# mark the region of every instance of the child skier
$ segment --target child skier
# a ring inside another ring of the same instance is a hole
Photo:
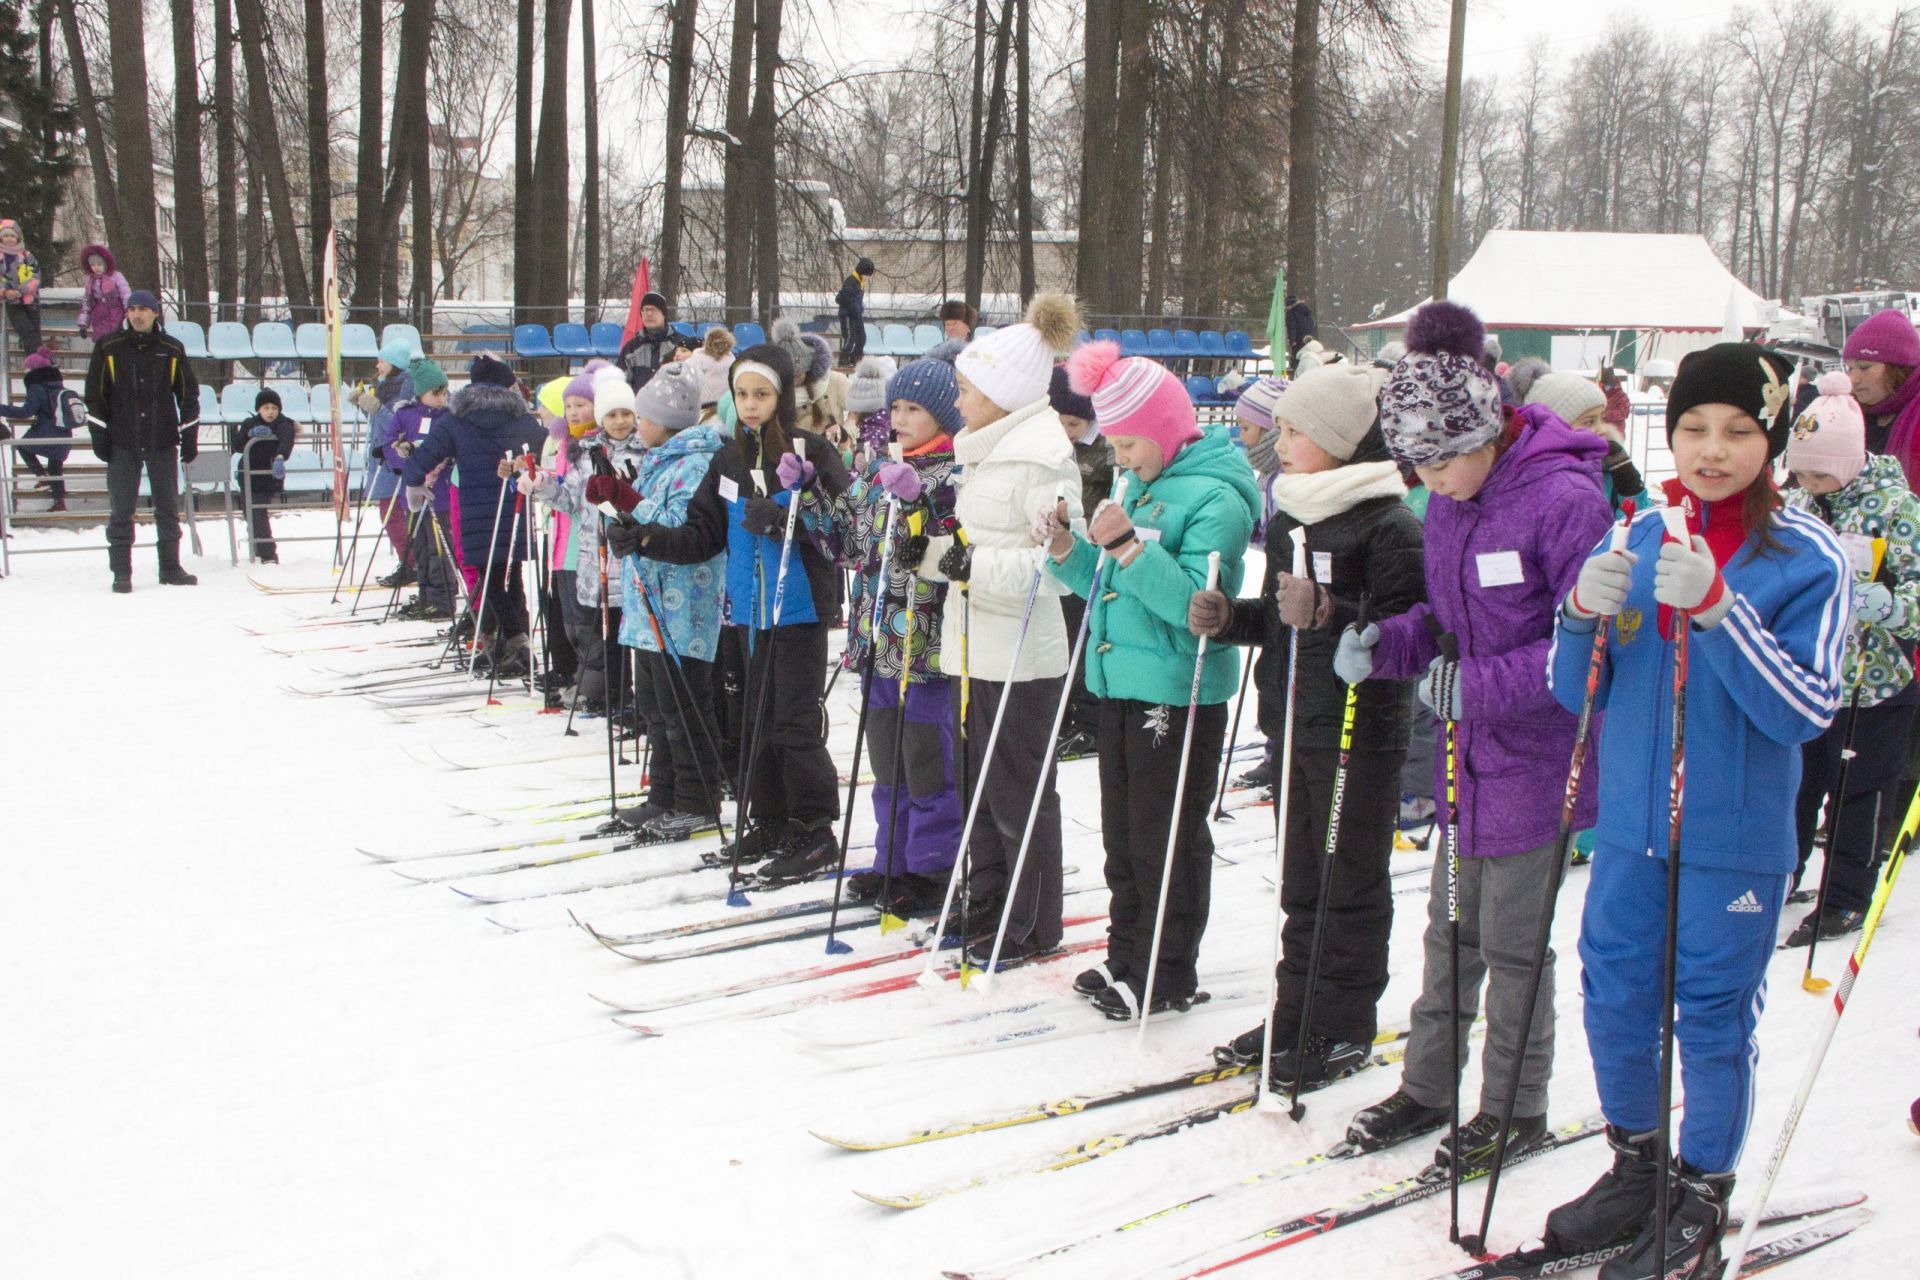
[[[1521,403],[1543,405],[1575,430],[1594,433],[1607,440],[1607,452],[1602,465],[1602,485],[1616,517],[1622,512],[1624,502],[1631,501],[1640,509],[1650,505],[1644,482],[1625,446],[1620,427],[1606,417],[1609,399],[1597,384],[1574,372],[1547,372],[1530,381],[1527,393],[1520,397]]]
[[[714,826],[724,779],[713,700],[712,664],[717,652],[726,566],[726,509],[717,492],[727,440],[715,426],[699,423],[701,388],[699,371],[682,362],[660,370],[635,397],[635,445],[644,451],[630,479],[595,468],[583,488],[588,504],[611,503],[623,516],[608,526],[608,551],[617,561],[622,603],[619,642],[634,652],[638,708],[652,747],[647,802],[619,815],[649,842],[686,840]]]
[[[252,533],[253,557],[261,563],[279,562],[270,522],[270,504],[284,492],[285,466],[297,441],[298,425],[283,416],[282,398],[270,388],[263,388],[256,396],[255,414],[228,429],[229,452],[236,455],[236,484],[245,498]]]
[[[866,671],[871,646],[871,680],[866,690],[868,753],[874,764],[875,866],[850,878],[849,893],[899,917],[937,912],[958,850],[962,815],[954,784],[951,697],[939,643],[947,588],[915,575],[930,539],[954,530],[953,435],[962,428],[954,368],[940,361],[918,360],[899,370],[885,386],[893,437],[902,445],[903,461],[890,461],[884,450],[870,463],[862,482],[831,501],[809,489],[804,510],[816,514],[828,550],[861,577],[860,601],[843,661],[849,670]],[[898,506],[891,529],[884,515],[891,500]],[[890,884],[893,897],[881,900]]]
[[[1819,395],[1794,425],[1785,458],[1799,485],[1786,495],[1789,507],[1814,513],[1837,533],[1848,551],[1854,576],[1854,611],[1842,691],[1842,701],[1859,705],[1857,724],[1849,711],[1801,751],[1803,773],[1796,809],[1798,853],[1794,884],[1803,876],[1825,806],[1828,816],[1827,856],[1833,860],[1823,917],[1810,912],[1786,939],[1787,948],[1808,945],[1817,927],[1821,939],[1837,938],[1860,928],[1875,887],[1875,871],[1885,835],[1898,817],[1895,794],[1920,698],[1913,676],[1912,645],[1920,635],[1920,507],[1895,458],[1865,453],[1863,419],[1845,373],[1831,372],[1820,378]],[[1842,760],[1851,752],[1844,797],[1838,790]],[[1875,569],[1872,542],[1884,538],[1884,558]],[[1835,806],[1844,825],[1832,830]]]
[[[1192,598],[1208,584],[1210,556],[1218,556],[1220,591],[1237,595],[1260,499],[1252,470],[1224,426],[1202,433],[1182,382],[1156,361],[1121,357],[1118,343],[1103,341],[1081,345],[1066,362],[1073,389],[1091,398],[1097,422],[1133,483],[1123,502],[1103,501],[1078,537],[1063,500],[1045,521],[1051,574],[1088,600],[1087,679],[1098,705],[1101,816],[1111,910],[1106,961],[1075,983],[1102,1013],[1117,1020],[1189,1006],[1197,991],[1197,959],[1209,912],[1212,841],[1206,820],[1232,699],[1239,683],[1239,655],[1229,646],[1212,647],[1201,657],[1187,621]],[[1170,882],[1163,891],[1169,835],[1177,823]],[[1201,666],[1197,705],[1193,704],[1195,663]],[[1184,765],[1185,782],[1177,812],[1174,805]],[[1102,548],[1109,562],[1095,579]],[[1153,944],[1163,929],[1155,967]]]
[[[1645,1280],[1677,1269],[1716,1275],[1733,1174],[1751,1117],[1758,1020],[1776,924],[1796,857],[1792,801],[1800,774],[1800,747],[1826,730],[1839,702],[1851,600],[1847,555],[1832,532],[1810,512],[1780,509],[1769,466],[1788,443],[1791,361],[1748,343],[1721,343],[1682,360],[1666,410],[1678,476],[1666,485],[1667,502],[1684,512],[1688,542],[1666,539],[1659,512],[1636,515],[1623,552],[1597,545],[1561,608],[1549,673],[1554,694],[1569,710],[1582,704],[1598,616],[1614,616],[1595,702],[1609,711],[1598,762],[1604,796],[1580,937],[1586,1029],[1615,1164],[1588,1192],[1549,1213],[1544,1243],[1551,1251],[1581,1251],[1633,1241],[1600,1271],[1605,1280]],[[1687,1101],[1672,1169],[1658,1168],[1663,971],[1667,946],[1675,946],[1678,1058]],[[1676,630],[1686,626],[1689,657],[1685,686],[1686,769],[1676,774],[1671,761]],[[1667,902],[1670,794],[1678,797],[1683,777],[1678,903]],[[1655,1219],[1661,1178],[1671,1178],[1673,1215],[1662,1240]],[[1668,910],[1678,909],[1678,938],[1665,937]]]
[[[1597,479],[1604,443],[1536,407],[1510,411],[1484,358],[1484,330],[1473,312],[1454,303],[1423,305],[1407,328],[1407,351],[1382,390],[1380,422],[1395,459],[1413,466],[1431,494],[1423,530],[1427,602],[1341,637],[1333,668],[1344,682],[1421,676],[1416,693],[1440,718],[1453,721],[1456,783],[1445,821],[1457,835],[1457,886],[1449,882],[1449,857],[1435,856],[1431,881],[1422,990],[1412,1009],[1402,1087],[1354,1117],[1349,1136],[1372,1149],[1435,1130],[1446,1122],[1485,977],[1487,1030],[1479,1113],[1460,1129],[1460,1175],[1490,1169],[1514,1060],[1523,1057],[1509,1156],[1520,1154],[1544,1134],[1554,1035],[1551,950],[1524,1044],[1525,1000],[1540,915],[1555,906],[1547,894],[1577,720],[1554,701],[1545,677],[1555,609],[1611,518]],[[1449,900],[1458,902],[1459,973],[1451,967]],[[1447,800],[1447,750],[1435,757],[1435,796]],[[1589,826],[1595,803],[1590,783],[1577,798],[1576,816]],[[1457,661],[1432,633],[1436,627],[1457,639]],[[1452,1162],[1452,1143],[1443,1140],[1435,1159]],[[1451,1011],[1456,980],[1460,995],[1457,1022]]]
[[[130,295],[130,287],[124,275],[119,272],[113,254],[105,245],[88,244],[81,252],[80,260],[86,274],[77,325],[81,333],[91,341],[97,342],[120,327],[125,319],[126,302]]]
[[[1265,580],[1259,599],[1236,600],[1224,591],[1196,593],[1189,610],[1189,629],[1227,644],[1259,646],[1282,674],[1275,693],[1274,717],[1285,718],[1290,643],[1298,646],[1292,760],[1281,894],[1285,913],[1269,1074],[1276,1087],[1316,1087],[1356,1071],[1367,1061],[1377,1026],[1377,1003],[1386,986],[1393,897],[1389,871],[1409,722],[1408,689],[1384,680],[1363,682],[1358,689],[1339,831],[1328,883],[1321,882],[1347,692],[1332,670],[1339,636],[1358,619],[1361,600],[1379,617],[1399,616],[1424,600],[1421,521],[1403,501],[1407,492],[1378,425],[1377,393],[1386,376],[1382,369],[1339,364],[1309,371],[1283,389],[1271,408],[1279,476],[1272,485],[1274,514],[1267,527]],[[1251,1062],[1262,1054],[1266,1024],[1260,1024],[1215,1053],[1224,1062]],[[1306,989],[1316,906],[1324,894],[1327,903],[1317,986]],[[1292,530],[1305,528],[1309,578],[1293,577]],[[1312,1011],[1304,1056],[1294,1062],[1300,1020],[1310,998]]]
[[[1276,402],[1290,384],[1285,378],[1266,376],[1247,384],[1236,399],[1233,412],[1262,496],[1262,509],[1254,531],[1255,540],[1261,538],[1274,512],[1273,483],[1283,470],[1276,451],[1279,437],[1273,415]],[[1271,788],[1285,702],[1285,655],[1264,644],[1255,660],[1252,675],[1256,689],[1256,725],[1267,740],[1262,759],[1234,781],[1236,788]],[[1286,550],[1281,563],[1290,564],[1290,550]]]
[[[953,679],[956,708],[966,683],[965,775],[978,791],[979,812],[967,847],[970,940],[966,959],[984,966],[992,955],[1003,902],[1011,895],[1014,904],[1000,949],[1002,963],[1016,963],[1057,948],[1062,936],[1063,865],[1060,808],[1047,739],[1069,653],[1057,599],[1069,588],[1043,571],[1031,531],[1063,491],[1075,532],[1080,531],[1079,480],[1070,446],[1047,397],[1055,360],[1070,345],[1079,326],[1077,305],[1062,293],[1041,293],[1030,304],[1025,322],[997,330],[962,350],[956,362],[957,404],[966,426],[955,438],[956,514],[964,534],[933,536],[917,572],[928,581],[964,584],[965,606],[944,610],[941,632],[942,670]],[[1019,883],[1011,876],[1036,790],[1042,800]],[[1001,699],[1009,702],[991,761],[985,750]]]
[[[412,400],[418,394],[409,375],[411,348],[405,341],[392,341],[381,348],[375,361],[375,384],[355,390],[350,397],[353,405],[368,417],[368,436],[378,450],[394,439],[393,417],[398,408]],[[416,581],[417,570],[410,545],[408,513],[395,474],[378,465],[378,457],[370,455],[368,499],[379,503],[384,528],[399,563],[392,572],[377,580],[382,587],[403,586]]]
[[[41,282],[36,258],[27,248],[18,221],[0,217],[0,310],[4,310],[22,351],[33,352],[41,347],[39,290]]]
[[[1049,387],[1049,400],[1071,445],[1079,474],[1082,511],[1090,514],[1113,490],[1114,450],[1097,425],[1092,400],[1072,389],[1065,364],[1055,367]],[[1073,674],[1074,687],[1055,756],[1062,762],[1090,756],[1098,751],[1098,701],[1087,686],[1088,665],[1083,663]],[[1071,592],[1060,599],[1063,621],[1069,644],[1077,634],[1088,603]]]
[[[772,859],[759,873],[763,883],[788,883],[819,876],[837,865],[839,852],[832,826],[840,811],[837,772],[823,740],[827,629],[838,587],[838,570],[816,544],[816,529],[796,527],[791,545],[786,545],[789,508],[806,485],[820,485],[831,499],[849,484],[838,454],[824,439],[795,428],[794,366],[784,349],[769,342],[741,351],[730,371],[737,422],[734,437],[701,486],[717,493],[727,512],[727,621],[736,628],[745,659],[744,708],[740,769],[746,775],[735,791],[751,821],[724,856],[744,862]],[[804,460],[792,456],[796,440],[805,450]]]
[[[49,348],[42,348],[27,357],[25,374],[26,398],[20,406],[0,404],[0,417],[31,421],[25,437],[70,439],[74,430],[85,423],[86,413],[84,398],[64,385],[64,377]],[[67,511],[64,465],[70,451],[65,445],[40,448],[22,448],[17,451],[34,475],[45,477],[35,486],[49,490],[52,500],[49,512]]]
[[[460,591],[454,580],[458,570],[449,540],[455,536],[450,516],[452,483],[443,481],[443,473],[451,471],[451,463],[443,463],[430,472],[425,483],[431,494],[432,510],[419,512],[413,532],[412,561],[416,567],[419,589],[415,599],[395,612],[406,619],[435,620],[450,618]],[[423,357],[412,362],[407,370],[417,398],[396,408],[391,422],[392,438],[383,451],[387,468],[397,477],[404,471],[408,454],[448,410],[449,389],[446,376],[438,364]]]

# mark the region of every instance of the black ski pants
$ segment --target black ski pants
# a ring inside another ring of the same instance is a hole
[[[139,490],[143,468],[147,477],[153,507],[158,561],[163,571],[180,567],[179,470],[178,446],[170,442],[143,453],[130,446],[115,446],[106,467],[110,510],[107,535],[111,573],[130,576]]]
[[[629,650],[629,658],[635,663],[634,680],[636,702],[651,745],[649,800],[669,810],[710,815],[715,812],[722,773],[713,714],[711,664],[697,659],[680,657],[677,670],[673,660],[658,651]]]
[[[1043,949],[1058,945],[1062,935],[1063,876],[1061,818],[1050,732],[1061,689],[1060,676],[1010,684],[974,678],[970,682],[965,744],[969,802],[977,791],[979,811],[964,854],[968,858],[970,898],[976,903],[1013,899],[1002,945]],[[1035,791],[1044,786],[1041,804],[1017,886],[1012,875]],[[1001,699],[1010,699],[990,763],[986,750]],[[968,925],[978,933],[1000,925],[974,914]],[[956,723],[964,681],[950,680]]]
[[[1920,704],[1909,702],[1862,708],[1859,713],[1839,830],[1829,832],[1827,856],[1834,860],[1828,887],[1828,910],[1865,912],[1874,892],[1878,866],[1888,833],[1903,815],[1895,807],[1896,794],[1906,763],[1906,747]],[[1800,882],[1822,824],[1823,805],[1829,810],[1836,803],[1849,710],[1844,706],[1829,729],[1818,738],[1802,745],[1802,778],[1795,808],[1800,855],[1794,881]]]
[[[741,735],[743,759],[753,759],[753,775],[747,782],[751,817],[758,825],[788,819],[810,830],[828,826],[841,815],[837,771],[826,745],[824,694],[827,665],[827,627],[821,622],[784,625],[747,634],[749,628],[739,626],[741,648],[748,654],[744,701],[749,713]]]

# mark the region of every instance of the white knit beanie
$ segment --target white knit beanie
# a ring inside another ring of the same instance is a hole
[[[1002,328],[969,344],[956,360],[956,371],[1003,411],[1010,412],[1048,396],[1054,364],[1072,343],[1079,322],[1077,305],[1071,297],[1060,293],[1040,293],[1030,304],[1025,322]]]
[[[1552,372],[1535,377],[1528,389],[1525,402],[1545,406],[1569,426],[1582,414],[1594,408],[1604,408],[1607,399],[1596,383],[1577,373],[1569,372]]]
[[[607,367],[596,374],[593,383],[596,422],[604,421],[609,413],[621,409],[631,411],[635,409],[635,395],[620,370],[614,367]]]
[[[1309,369],[1292,380],[1280,394],[1271,411],[1276,421],[1284,420],[1332,456],[1344,462],[1351,460],[1378,415],[1378,396],[1387,372],[1371,365],[1361,367],[1344,361]]]

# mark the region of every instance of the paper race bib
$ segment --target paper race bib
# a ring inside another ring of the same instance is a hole
[[[1161,541],[1161,529],[1135,526],[1135,536],[1144,543]]]
[[[1331,552],[1312,552],[1312,580],[1323,585],[1330,585],[1333,575],[1333,558]]]
[[[732,477],[721,476],[718,481],[718,492],[723,501],[731,502],[737,499],[739,495],[739,485]]]
[[[1848,556],[1851,568],[1855,574],[1863,576],[1870,574],[1873,569],[1873,555],[1872,540],[1861,533],[1839,533],[1839,538]]]
[[[765,497],[768,492],[768,485],[764,473],[756,469],[752,473],[752,480],[759,496]]]
[[[1524,583],[1524,571],[1517,551],[1507,551],[1480,553],[1476,555],[1479,584],[1483,589]]]

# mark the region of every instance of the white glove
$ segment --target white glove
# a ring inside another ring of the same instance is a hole
[[[1351,626],[1341,633],[1333,661],[1334,673],[1347,685],[1357,684],[1371,677],[1373,667],[1374,651],[1380,639],[1380,630],[1376,624],[1369,624],[1357,633]]]
[[[1638,557],[1630,551],[1607,552],[1591,557],[1583,564],[1574,589],[1565,602],[1568,615],[1575,618],[1588,619],[1600,616],[1612,617],[1618,614],[1624,606],[1631,584],[1631,574]]]
[[[1655,571],[1654,596],[1659,603],[1692,613],[1695,624],[1709,630],[1719,622],[1731,605],[1731,599],[1705,537],[1695,534],[1688,545],[1669,541],[1662,545]]]

